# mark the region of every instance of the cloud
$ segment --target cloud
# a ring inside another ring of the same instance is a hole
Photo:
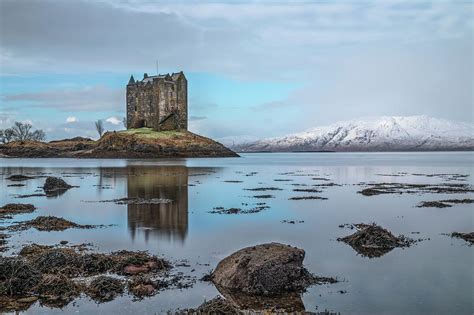
[[[28,92],[16,94],[9,94],[4,96],[1,100],[7,103],[20,101],[26,103],[31,106],[36,106],[44,108],[54,108],[63,111],[93,111],[116,110],[122,110],[124,106],[125,100],[124,89],[115,89],[100,85],[95,86],[72,89],[71,88],[41,92]]]
[[[246,1],[227,3],[206,2],[134,1],[67,1],[3,0],[1,4],[1,35],[2,41],[0,56],[4,73],[14,73],[48,71],[133,71],[150,69],[157,58],[162,68],[212,72],[245,79],[293,79],[304,73],[307,77],[331,53],[328,49],[344,49],[359,45],[377,45],[394,42],[415,44],[437,40],[472,37],[472,14],[473,4],[469,2],[414,2],[400,1],[305,2],[275,3]]]
[[[78,121],[76,117],[74,116],[69,116],[68,118],[67,116],[66,123],[74,123]]]
[[[122,120],[114,116],[108,118],[107,117],[106,122],[108,122],[114,125],[118,125],[122,123]]]
[[[252,82],[276,82],[300,85],[287,96],[265,98],[273,101],[257,105],[250,95],[242,99],[242,107],[230,110],[221,99],[213,97],[214,93],[237,99],[235,90],[216,81],[209,90],[196,96],[197,84],[190,81],[189,106],[191,128],[210,136],[231,137],[247,134],[270,136],[364,115],[400,115],[423,114],[450,119],[473,120],[473,19],[474,5],[471,1],[404,1],[398,0],[376,1],[293,1],[289,2],[241,1],[220,3],[216,1],[201,1],[95,0],[60,1],[52,0],[2,0],[0,4],[0,62],[2,75],[58,73],[75,74],[125,73],[150,72],[157,58],[161,68],[205,73],[224,78]],[[100,112],[97,117],[110,117],[124,111],[125,89],[94,85],[85,87],[26,92],[2,90],[2,109],[32,106],[66,112]],[[93,122],[83,129],[93,133]],[[28,85],[37,87],[33,80]]]

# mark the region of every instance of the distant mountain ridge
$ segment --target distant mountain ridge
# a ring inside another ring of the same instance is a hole
[[[458,122],[424,116],[385,116],[339,122],[328,126],[318,127],[299,133],[291,134],[286,136],[241,143],[232,146],[233,150],[243,152],[259,152],[263,151],[278,152],[301,151],[429,151],[474,150],[474,124]]]

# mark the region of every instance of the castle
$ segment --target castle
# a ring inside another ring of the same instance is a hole
[[[126,92],[127,111],[126,124],[127,129],[134,128],[149,127],[156,131],[177,130],[187,130],[187,118],[188,114],[187,101],[187,80],[183,72],[161,75],[149,76],[145,73],[142,80],[135,80],[132,74],[127,85]]]

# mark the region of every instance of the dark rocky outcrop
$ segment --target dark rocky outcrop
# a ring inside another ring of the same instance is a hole
[[[402,235],[397,237],[387,230],[375,224],[357,224],[355,225],[359,230],[353,234],[336,240],[345,242],[361,255],[370,258],[379,257],[389,252],[397,247],[408,247],[415,241]]]
[[[48,194],[54,194],[58,192],[65,191],[73,187],[65,182],[63,179],[56,177],[47,177],[45,182],[43,186],[43,190]]]

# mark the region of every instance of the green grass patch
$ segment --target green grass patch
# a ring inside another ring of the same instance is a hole
[[[151,128],[139,128],[135,129],[130,129],[118,132],[120,133],[130,135],[134,135],[146,138],[150,138],[154,139],[161,138],[170,138],[174,136],[181,136],[185,135],[186,132],[182,131],[155,131]]]

